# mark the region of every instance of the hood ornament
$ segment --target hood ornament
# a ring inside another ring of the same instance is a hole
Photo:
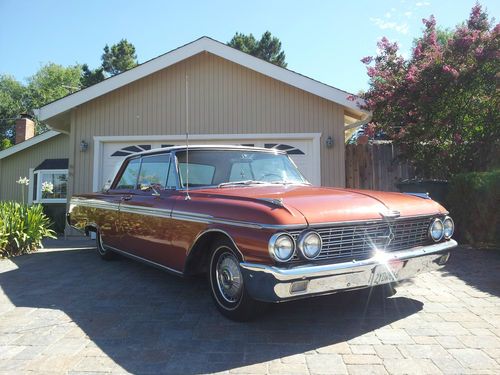
[[[380,215],[385,219],[388,220],[392,220],[400,217],[400,212],[396,210],[387,210],[389,211],[381,212],[380,211]]]
[[[258,198],[259,200],[267,202],[280,207],[284,207],[284,203],[282,198]]]

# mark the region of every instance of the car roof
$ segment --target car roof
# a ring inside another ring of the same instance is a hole
[[[273,148],[266,148],[249,146],[233,145],[188,145],[190,146],[182,145],[177,146],[173,146],[153,149],[135,153],[127,157],[127,159],[151,154],[167,153],[187,150],[191,151],[200,150],[219,150],[238,151],[245,150],[247,151],[262,152],[280,154],[286,154],[286,151],[281,150]]]

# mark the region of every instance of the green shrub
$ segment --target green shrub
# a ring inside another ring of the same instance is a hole
[[[55,233],[49,228],[51,224],[49,219],[43,212],[43,207],[38,204],[29,206],[15,202],[0,202],[0,257],[7,257],[14,256],[35,251],[42,246],[41,240],[46,237],[55,238]]]
[[[454,219],[456,228],[455,231],[457,237],[460,241],[475,245],[493,245],[500,246],[500,169],[487,172],[475,172],[456,175],[450,182],[450,189],[447,197],[448,207],[451,217]]]

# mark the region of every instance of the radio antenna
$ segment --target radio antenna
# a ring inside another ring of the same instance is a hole
[[[185,200],[191,200],[191,198],[189,194],[189,107],[188,105],[189,101],[188,88],[188,82],[189,78],[187,74],[186,73],[185,80],[185,93],[186,107],[185,105],[186,111],[186,195]]]

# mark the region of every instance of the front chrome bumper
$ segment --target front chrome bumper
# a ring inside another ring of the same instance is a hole
[[[451,249],[457,246],[457,241],[449,240],[444,242],[427,246],[422,246],[402,251],[387,253],[380,253],[370,259],[341,263],[321,265],[304,265],[288,268],[284,268],[244,262],[240,263],[246,289],[252,297],[258,300],[268,302],[277,302],[347,290],[364,288],[408,279],[420,273],[440,269],[448,260]]]

